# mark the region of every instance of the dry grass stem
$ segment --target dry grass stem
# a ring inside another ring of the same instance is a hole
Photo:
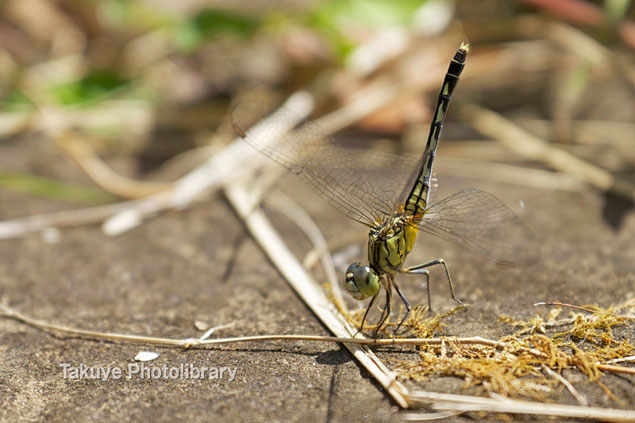
[[[542,368],[545,373],[562,383],[571,394],[578,402],[581,406],[588,406],[588,400],[584,396],[579,394],[572,384],[561,375],[558,373],[550,369],[547,365],[543,364]]]
[[[603,310],[598,307],[586,307],[569,304],[557,301],[541,302],[535,303],[534,306],[543,305],[552,305],[564,307],[583,311],[594,314],[596,313],[603,314],[611,316],[622,319],[626,319],[635,320],[635,316],[623,315],[619,315],[615,314],[615,311],[626,308],[631,307],[635,304],[635,300],[631,300],[624,303],[618,307],[613,307],[606,311]]]
[[[47,321],[33,318],[6,306],[0,304],[0,315],[13,319],[45,331],[57,332],[73,336],[77,336],[89,339],[104,340],[122,342],[131,342],[156,345],[181,347],[188,348],[236,343],[283,340],[292,341],[331,342],[348,344],[384,346],[389,345],[440,345],[448,340],[444,339],[405,339],[401,338],[393,339],[377,339],[287,334],[283,335],[261,335],[225,338],[208,339],[212,332],[233,326],[233,323],[212,328],[199,338],[188,338],[178,339],[106,332],[88,330],[53,324]],[[469,338],[453,338],[452,342],[469,345],[476,344],[494,346],[501,345],[495,341],[477,337]]]
[[[354,328],[350,327],[337,311],[332,303],[286,247],[282,240],[275,231],[264,214],[259,209],[249,210],[244,206],[250,202],[249,195],[245,188],[236,184],[225,188],[225,193],[233,206],[244,221],[251,234],[285,278],[303,300],[326,326],[338,337],[349,337],[355,333]],[[406,387],[396,380],[396,375],[391,371],[365,346],[346,343],[345,345],[360,362],[377,380],[401,407],[408,405],[405,399]]]
[[[317,251],[328,281],[330,285],[330,293],[334,296],[334,300],[343,304],[344,302],[332,259],[325,239],[319,228],[306,212],[293,200],[279,191],[272,191],[267,198],[267,203],[275,207],[281,213],[294,222],[298,228],[302,230],[310,240],[314,247],[314,251]]]
[[[173,188],[173,183],[166,183],[132,180],[112,171],[99,157],[89,144],[76,134],[69,131],[65,131],[57,135],[56,140],[56,144],[80,165],[80,166],[99,186],[116,195],[124,198],[133,199],[145,197],[165,191]]]
[[[187,207],[191,202],[214,189],[218,188],[229,179],[235,177],[237,169],[245,172],[259,166],[265,160],[239,137],[227,147],[178,180],[170,194],[169,204],[161,204],[162,207],[153,207],[154,203],[153,197],[149,197],[135,208],[123,212],[127,214],[134,213],[134,222],[140,222],[165,208],[171,208],[182,209]],[[305,118],[313,108],[313,99],[308,93],[301,91],[289,97],[283,106],[295,111],[294,116],[300,120]],[[270,137],[271,143],[299,122],[283,121],[284,126],[274,113],[254,127],[255,131],[274,130]],[[110,231],[113,236],[128,230],[130,226],[123,226]],[[111,222],[121,218],[121,214],[109,218]],[[110,221],[106,221],[104,225],[108,225]],[[270,125],[276,121],[276,125]]]
[[[415,391],[409,397],[411,406],[430,406],[435,410],[449,410],[467,412],[479,412],[525,414],[543,416],[577,418],[617,422],[632,422],[635,418],[635,411],[592,407],[542,403],[509,399],[500,397],[490,398],[420,391]]]
[[[112,216],[127,210],[143,207],[149,208],[153,211],[160,209],[162,205],[168,206],[170,198],[166,193],[161,193],[153,196],[153,203],[149,204],[143,199],[127,201],[100,206],[33,215],[21,218],[3,221],[0,221],[0,239],[6,239],[19,238],[27,234],[41,231],[50,227],[72,227],[98,223]]]
[[[563,46],[581,58],[592,63],[596,66],[613,66],[616,76],[623,78],[631,85],[631,88],[635,87],[635,73],[633,64],[625,59],[617,58],[605,47],[584,32],[569,25],[562,23],[553,22],[548,25],[547,35],[550,39]]]
[[[553,168],[582,178],[590,184],[604,191],[612,190],[626,198],[635,199],[635,186],[630,182],[616,178],[609,172],[556,147],[551,146],[547,141],[531,134],[495,112],[473,105],[462,105],[461,112],[475,129],[483,134],[499,141],[514,151],[532,159],[540,161]]]
[[[437,167],[438,173],[505,183],[540,189],[570,191],[581,192],[586,185],[583,180],[577,176],[565,173],[548,171],[544,170],[478,160],[464,159],[454,157],[450,158],[446,157]]]
[[[18,238],[27,234],[40,231],[50,227],[59,227],[78,226],[103,222],[103,231],[110,236],[118,235],[138,225],[146,218],[157,214],[165,209],[186,207],[190,202],[213,189],[218,187],[233,175],[236,169],[250,169],[265,160],[241,139],[236,141],[173,184],[173,189],[159,192],[142,198],[101,206],[36,215],[0,222],[0,239]],[[99,160],[93,152],[75,140],[60,135],[62,143],[89,173],[93,177],[97,176],[96,182],[101,184],[103,176],[115,174]],[[119,193],[127,193],[131,196],[139,194],[138,190],[156,190],[158,186],[130,180],[120,177],[105,187]],[[312,98],[304,92],[298,92],[287,100],[286,106],[296,111],[299,120],[309,114],[313,104]],[[261,126],[267,126],[266,120]]]

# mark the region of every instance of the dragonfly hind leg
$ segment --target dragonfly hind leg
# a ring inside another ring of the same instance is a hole
[[[428,305],[428,309],[431,313],[432,311],[431,301],[430,284],[430,272],[426,269],[420,269],[411,271],[409,269],[405,269],[400,270],[401,273],[418,274],[422,274],[425,276],[426,280],[426,285]],[[402,295],[402,299],[403,301],[403,297]],[[399,289],[398,292],[399,294]],[[400,295],[401,297],[401,292]]]
[[[450,290],[451,298],[460,305],[466,309],[468,308],[466,304],[455,296],[452,280],[446,263],[443,257],[424,264],[409,267],[400,271],[403,273],[414,274],[426,274],[428,283],[428,301],[430,305],[429,272],[425,268],[437,265],[442,265],[444,268]]]

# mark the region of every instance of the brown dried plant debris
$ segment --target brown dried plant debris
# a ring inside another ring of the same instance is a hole
[[[480,386],[486,393],[504,395],[510,397],[526,397],[544,400],[549,398],[558,384],[569,382],[560,377],[554,378],[553,371],[560,375],[563,371],[569,369],[581,372],[587,376],[588,381],[596,383],[614,400],[620,402],[601,381],[604,371],[615,372],[635,373],[633,367],[615,366],[607,363],[633,356],[635,351],[632,338],[635,307],[635,299],[604,309],[596,306],[586,306],[582,312],[572,312],[568,318],[558,319],[562,312],[560,308],[551,310],[548,314],[546,320],[539,316],[526,320],[518,320],[508,316],[501,317],[501,322],[520,328],[516,333],[501,338],[497,346],[465,344],[455,337],[442,338],[440,345],[419,345],[419,360],[391,360],[402,379],[422,381],[435,376],[453,376],[461,378],[465,381],[464,387]],[[427,308],[416,307],[403,325],[406,337],[429,338],[442,334],[444,325],[442,320],[459,309],[453,310],[449,313],[426,317]],[[350,322],[359,328],[364,310],[347,315]],[[380,331],[381,336],[392,337],[397,324],[393,322]],[[377,327],[366,325],[365,330],[374,331]],[[619,336],[614,333],[614,328],[619,328]],[[400,322],[401,314],[395,321]]]

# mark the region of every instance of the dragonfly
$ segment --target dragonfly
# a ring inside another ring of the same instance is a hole
[[[398,274],[424,275],[426,281],[428,301],[430,305],[430,274],[428,268],[439,266],[443,267],[452,299],[462,306],[467,307],[455,294],[453,281],[447,264],[443,258],[412,266],[405,266],[406,257],[413,250],[420,231],[435,235],[479,254],[499,265],[516,266],[533,263],[537,258],[534,235],[512,211],[493,195],[474,188],[464,189],[434,204],[429,204],[434,181],[433,166],[442,128],[451,97],[464,67],[469,49],[468,44],[462,44],[451,60],[436,104],[424,152],[418,160],[399,156],[340,146],[313,121],[309,120],[275,144],[268,143],[259,133],[250,133],[249,126],[266,115],[265,106],[259,102],[243,102],[234,107],[231,114],[232,124],[236,133],[254,148],[299,176],[319,195],[343,214],[369,228],[368,249],[368,263],[353,262],[346,270],[343,285],[350,295],[357,300],[371,299],[363,318],[358,332],[362,331],[369,312],[375,304],[383,287],[386,299],[374,336],[391,316],[392,292],[396,291],[405,306],[406,312],[395,331],[395,335],[413,308],[395,280]],[[283,108],[277,120],[285,121],[292,118],[292,112]]]

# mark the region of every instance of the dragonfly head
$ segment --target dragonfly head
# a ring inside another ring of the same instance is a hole
[[[358,261],[348,266],[346,272],[344,285],[346,289],[355,299],[360,300],[375,296],[379,290],[379,276],[376,271],[369,266],[363,266]]]

